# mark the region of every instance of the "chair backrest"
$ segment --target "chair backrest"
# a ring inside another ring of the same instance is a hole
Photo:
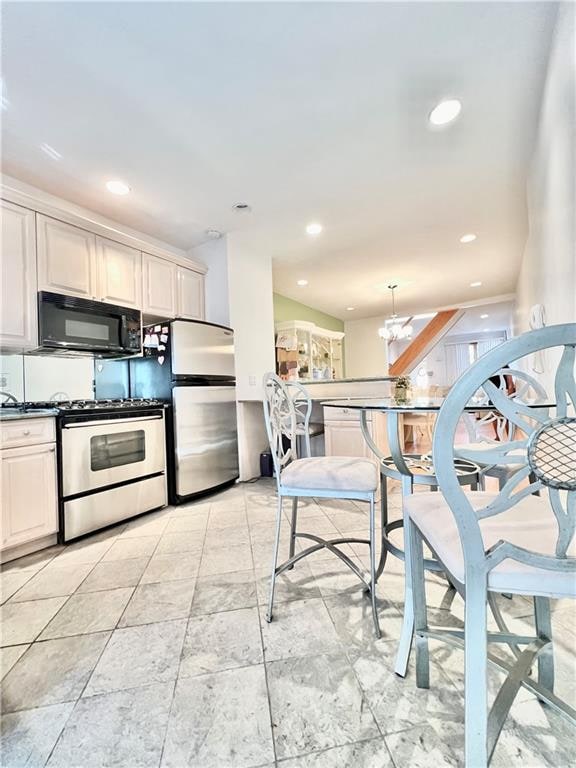
[[[281,470],[293,460],[297,458],[296,438],[297,432],[297,417],[294,402],[287,385],[275,373],[266,373],[263,379],[264,398],[263,403],[266,429],[273,460],[277,484],[279,485]]]
[[[311,456],[310,434],[309,430],[311,411],[312,413],[312,402],[308,392],[302,384],[296,381],[286,381],[284,383],[293,402],[296,415],[296,434],[304,442],[304,452],[307,457]],[[301,458],[300,451],[301,444],[297,440],[297,449],[298,457]]]
[[[552,326],[523,334],[491,350],[462,375],[452,388],[439,413],[433,443],[434,466],[440,488],[450,507],[457,523],[467,569],[488,571],[507,558],[538,567],[553,570],[576,571],[576,557],[568,556],[567,551],[574,538],[576,526],[576,323]],[[457,480],[453,460],[456,429],[464,408],[481,386],[498,411],[525,434],[524,438],[494,444],[491,448],[482,452],[482,461],[497,464],[522,465],[506,483],[498,495],[483,507],[475,510]],[[543,515],[553,513],[558,530],[554,554],[528,550],[502,540],[485,552],[478,520],[505,512],[536,491],[550,504],[542,504]],[[506,365],[549,348],[560,348],[560,358],[555,374],[555,416],[550,416],[547,408],[530,407],[529,403],[511,398],[488,380]],[[528,483],[530,476],[537,478]]]
[[[532,376],[523,370],[515,368],[503,367],[482,384],[474,396],[480,401],[486,402],[491,399],[484,385],[488,384],[488,388],[496,386],[503,395],[521,402],[537,399],[546,400],[547,396],[545,388]],[[513,434],[508,421],[499,411],[494,410],[483,414],[477,419],[474,413],[463,413],[463,421],[467,430],[470,441],[474,443],[502,441]],[[489,425],[495,425],[495,437],[493,438],[483,430]],[[509,380],[513,381],[513,391],[509,391]]]

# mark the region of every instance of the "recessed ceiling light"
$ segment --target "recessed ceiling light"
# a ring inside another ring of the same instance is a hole
[[[482,284],[482,282],[480,281],[470,282],[470,287],[480,287]]]
[[[477,235],[473,233],[469,233],[464,235],[460,238],[460,242],[463,243],[469,243],[474,241],[477,239]]]
[[[448,99],[440,102],[429,114],[429,122],[434,125],[439,126],[447,124],[453,121],[461,113],[462,105],[460,101],[456,99]]]
[[[120,180],[111,180],[106,183],[106,188],[112,193],[118,195],[126,195],[131,191],[129,186]]]
[[[308,235],[312,236],[316,236],[320,234],[323,230],[323,226],[319,223],[312,222],[314,223],[309,223],[306,227],[306,231]]]
[[[205,235],[210,239],[214,240],[219,239],[223,236],[222,232],[216,229],[208,229],[206,230],[205,231]]]
[[[305,286],[308,285],[308,280],[304,279],[301,279],[297,281],[297,285],[301,286]]]
[[[252,210],[251,206],[247,203],[243,202],[240,202],[233,205],[233,210],[240,213],[250,213]]]
[[[42,143],[40,146],[41,150],[53,160],[59,160],[63,157],[60,153],[47,143]]]
[[[483,332],[489,332],[490,330],[489,328],[485,328],[484,327]]]
[[[490,316],[487,314],[481,314],[480,317],[482,319],[486,319]]]
[[[347,309],[345,310],[350,311],[354,311],[355,309],[355,307],[351,306],[345,308]]]

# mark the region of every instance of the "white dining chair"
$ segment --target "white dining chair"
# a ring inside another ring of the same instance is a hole
[[[491,450],[503,441],[514,437],[515,428],[498,410],[492,410],[475,418],[477,413],[464,412],[462,418],[468,434],[468,442],[458,442],[455,447],[455,455],[464,459],[473,454],[481,468],[479,475],[479,486],[484,490],[486,477],[496,477],[501,489],[514,472],[523,466],[523,449],[518,449],[514,452],[519,458],[518,463],[501,465],[490,462]],[[529,373],[518,368],[505,367],[495,373],[488,382],[497,387],[502,396],[521,402],[529,402],[535,400],[547,401],[547,392],[543,385]],[[482,387],[479,392],[475,393],[476,398],[486,401],[490,399],[485,393]],[[514,392],[508,392],[506,377],[511,377],[514,383]],[[493,383],[497,377],[498,385]],[[494,437],[489,434],[493,429]],[[477,458],[483,455],[483,461]]]
[[[441,493],[419,493],[403,500],[409,521],[409,557],[413,583],[413,605],[415,618],[416,682],[421,689],[429,686],[428,638],[447,641],[465,650],[465,759],[467,768],[486,768],[516,694],[522,686],[576,724],[576,711],[554,695],[554,669],[549,598],[576,598],[576,378],[576,324],[564,324],[529,332],[492,349],[464,374],[452,388],[438,416],[433,443],[433,458]],[[493,446],[490,461],[502,465],[518,465],[519,450],[523,458],[522,463],[498,493],[465,491],[458,482],[453,462],[455,433],[464,408],[481,385],[500,412],[524,436]],[[551,348],[559,348],[559,362],[554,379],[555,415],[508,397],[488,380],[506,364]],[[465,622],[463,632],[450,627],[429,627],[427,618],[423,558],[423,541],[429,545],[465,601]],[[518,636],[507,631],[487,632],[487,599],[494,592],[533,596],[535,613],[535,634]],[[507,675],[488,714],[487,703],[487,663],[492,663]],[[506,643],[515,654],[510,663],[488,651],[490,643]],[[537,679],[530,677],[531,668],[536,661],[538,669]]]
[[[311,404],[308,395],[306,403],[302,402],[302,391],[293,391],[276,375],[271,373],[264,376],[264,413],[267,432],[275,470],[278,499],[267,621],[272,622],[276,579],[282,573],[292,568],[297,562],[311,554],[325,548],[341,559],[356,575],[370,594],[375,636],[380,637],[376,595],[377,567],[376,558],[377,540],[375,514],[375,502],[378,485],[378,471],[374,462],[369,459],[353,457],[297,457],[297,438],[302,435],[307,443]],[[348,499],[368,502],[369,508],[369,538],[343,537],[329,540],[316,535],[298,530],[298,499],[307,497]],[[292,498],[289,555],[287,561],[277,565],[282,522],[283,498]],[[370,562],[370,576],[368,580],[353,560],[340,549],[341,544],[363,543],[369,546]],[[296,554],[295,547],[297,537],[311,541],[311,545]],[[294,402],[299,401],[298,413]]]

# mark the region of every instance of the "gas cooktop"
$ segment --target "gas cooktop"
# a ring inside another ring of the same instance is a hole
[[[159,407],[163,407],[168,404],[164,401],[153,398],[120,398],[118,399],[84,400],[56,401],[40,401],[20,403],[16,406],[20,408],[25,411],[52,409],[62,413],[79,412],[83,411],[98,412],[108,412],[122,410],[135,410],[143,408]],[[1,404],[4,408],[7,404]],[[11,407],[15,407],[13,404],[9,404]]]

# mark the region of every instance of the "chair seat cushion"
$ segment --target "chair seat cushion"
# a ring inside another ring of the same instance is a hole
[[[376,490],[378,482],[378,473],[375,463],[368,459],[349,457],[318,457],[298,459],[292,462],[282,471],[280,480],[281,486],[296,489],[325,491],[332,490],[340,492],[344,491],[357,492],[372,492]]]
[[[545,490],[542,496],[528,496],[507,511],[478,521],[486,550],[502,540],[541,554],[554,555],[557,539],[558,527]],[[463,556],[458,529],[453,515],[441,492],[419,492],[405,498],[404,503],[406,512],[418,527],[433,550],[452,575],[460,582],[465,581]],[[512,560],[506,559],[489,572],[488,586],[491,591],[531,595],[576,597],[576,574],[542,569]],[[482,492],[467,492],[466,495],[475,510],[482,508],[495,499],[498,495]],[[574,540],[567,553],[571,556],[576,556],[576,546]]]

